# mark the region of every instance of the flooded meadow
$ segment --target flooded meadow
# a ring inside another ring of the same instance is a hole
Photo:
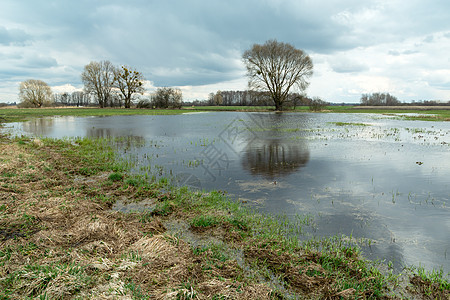
[[[76,137],[111,138],[122,158],[128,162],[133,171],[151,179],[165,177],[178,185],[186,185],[193,189],[224,191],[233,199],[258,210],[294,221],[302,218],[302,230],[292,234],[300,234],[305,239],[344,235],[360,244],[366,258],[392,261],[395,269],[413,265],[431,269],[443,268],[446,274],[450,271],[450,122],[406,121],[397,116],[385,116],[377,114],[204,112],[178,115],[154,116],[66,117],[41,118],[21,123],[10,123],[5,130],[17,135],[26,135],[38,137],[69,138]],[[126,205],[116,209],[127,210]],[[141,209],[137,204],[132,209]]]

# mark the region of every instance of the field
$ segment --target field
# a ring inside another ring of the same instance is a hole
[[[129,174],[130,162],[118,158],[106,139],[78,139],[66,140],[0,137],[0,299],[38,298],[43,299],[97,298],[116,299],[290,299],[294,298],[315,299],[447,299],[450,295],[450,284],[446,275],[439,271],[427,272],[420,268],[411,268],[397,275],[393,272],[389,264],[368,261],[361,257],[357,246],[346,237],[337,236],[321,240],[301,241],[291,236],[309,222],[309,218],[299,216],[296,223],[280,217],[259,214],[242,204],[234,202],[222,191],[198,192],[170,186],[165,178],[157,179]],[[7,120],[15,120],[44,115],[77,115],[130,113],[134,112],[159,113],[155,110],[50,109],[46,110],[24,110],[9,114],[2,110],[0,116]],[[129,212],[111,210],[118,200],[123,203],[148,202],[148,210]],[[163,113],[187,112],[178,110]]]
[[[188,112],[217,111],[240,111],[244,112],[273,111],[273,107],[260,106],[197,106],[195,107],[184,107],[181,109],[143,109],[93,108],[51,108],[29,109],[5,108],[0,108],[0,122],[7,122],[22,121],[34,117],[57,116],[96,116],[119,115],[159,115],[180,114]],[[437,121],[450,121],[450,106],[434,107],[421,106],[407,107],[402,106],[396,107],[370,107],[348,106],[327,106],[323,112],[346,113],[365,113],[394,114],[398,115],[409,114],[404,118],[411,119]],[[310,112],[309,107],[305,106],[301,106],[293,110],[289,110],[286,112]],[[421,114],[412,116],[410,114]]]

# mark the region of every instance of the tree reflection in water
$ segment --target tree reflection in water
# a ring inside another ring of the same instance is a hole
[[[288,142],[281,140],[274,140],[266,139],[264,140],[255,140],[248,146],[242,159],[242,164],[245,169],[256,175],[262,175],[270,179],[274,179],[279,176],[284,176],[297,171],[301,167],[308,163],[310,155],[305,143],[297,142]]]
[[[35,118],[23,123],[23,129],[25,132],[30,133],[36,136],[44,136],[50,133],[54,124],[54,118]]]
[[[92,138],[98,138],[109,139],[117,148],[126,153],[131,149],[144,147],[146,144],[146,139],[142,136],[132,135],[131,132],[127,135],[123,131],[111,128],[102,128],[90,127],[92,128],[87,128],[86,132],[86,136]]]
[[[299,130],[302,125],[302,120],[297,117],[293,118],[293,115],[279,114],[260,114],[257,119],[261,130],[257,134],[257,138],[247,145],[241,160],[243,168],[255,175],[261,175],[271,180],[281,176],[285,176],[295,172],[301,167],[308,163],[310,156],[309,150],[305,139],[291,139],[289,132],[291,130]]]

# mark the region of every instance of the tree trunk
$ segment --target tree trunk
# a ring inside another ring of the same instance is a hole
[[[274,99],[275,106],[275,110],[278,111],[282,111],[282,101],[279,100],[281,99]]]

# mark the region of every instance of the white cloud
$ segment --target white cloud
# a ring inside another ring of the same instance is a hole
[[[77,91],[81,91],[83,90],[82,88],[78,88],[70,84],[66,84],[62,85],[56,86],[51,86],[52,92],[55,93],[61,94],[66,93],[72,93]]]
[[[214,93],[220,90],[224,91],[231,90],[243,90],[247,89],[247,81],[243,78],[227,81],[212,84],[196,86],[179,86],[183,93],[183,98],[188,101],[195,100],[206,100],[209,93]]]
[[[368,66],[357,58],[345,56],[346,55],[334,55],[328,60],[330,60],[330,64],[333,71],[339,73],[358,73],[363,71],[367,71],[369,69]]]

